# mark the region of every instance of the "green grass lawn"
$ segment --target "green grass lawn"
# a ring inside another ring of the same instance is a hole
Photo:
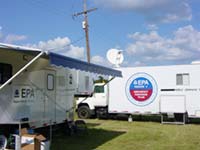
[[[200,150],[200,124],[175,125],[163,124],[165,125],[155,122],[138,122],[140,121],[133,122],[114,120],[106,120],[91,119],[85,120],[88,127],[87,131],[79,134],[75,134],[71,136],[63,136],[65,135],[54,136],[51,148],[51,150]]]

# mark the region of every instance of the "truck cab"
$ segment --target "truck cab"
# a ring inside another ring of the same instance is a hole
[[[99,116],[104,114],[107,113],[108,103],[108,93],[109,87],[108,89],[108,84],[102,83],[97,83],[95,84],[94,85],[94,90],[93,94],[89,97],[79,98],[77,101],[77,111],[78,117],[84,119],[89,118],[93,116]]]

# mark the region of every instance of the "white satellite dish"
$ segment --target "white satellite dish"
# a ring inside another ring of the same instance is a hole
[[[113,49],[109,49],[111,50],[108,50],[107,54],[107,58],[109,62],[117,67],[120,67],[120,63],[121,65],[124,59],[124,57],[122,53],[122,50]]]

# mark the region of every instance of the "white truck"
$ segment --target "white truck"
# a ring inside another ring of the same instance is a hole
[[[7,138],[10,133],[15,133],[15,130],[19,128],[24,124],[26,124],[33,129],[49,126],[51,125],[68,124],[72,123],[74,119],[74,96],[84,96],[91,95],[93,88],[93,81],[91,73],[115,76],[121,76],[120,72],[112,69],[88,63],[75,59],[49,52],[28,48],[0,43],[0,103],[1,101],[0,110],[0,134],[4,134]]]
[[[101,116],[111,114],[128,114],[132,115],[137,114],[143,115],[150,114],[154,114],[161,115],[161,122],[164,123],[170,121],[165,117],[171,118],[175,118],[175,122],[177,123],[181,122],[185,123],[188,118],[200,118],[200,82],[199,78],[200,74],[200,64],[191,64],[187,65],[160,66],[146,67],[138,67],[122,68],[118,68],[122,73],[123,78],[114,78],[111,83],[105,84],[104,83],[96,84],[94,93],[92,97],[78,99],[80,100],[77,102],[78,112],[78,116],[81,118],[87,118],[93,115]]]

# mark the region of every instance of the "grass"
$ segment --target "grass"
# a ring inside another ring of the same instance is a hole
[[[85,120],[87,124],[88,128],[86,132],[79,134],[75,134],[71,136],[65,136],[63,135],[55,136],[52,143],[51,150],[200,150],[200,125],[198,124],[177,125],[161,124],[157,122],[141,122],[137,121],[135,122],[131,122],[115,120],[107,120],[89,119]]]

